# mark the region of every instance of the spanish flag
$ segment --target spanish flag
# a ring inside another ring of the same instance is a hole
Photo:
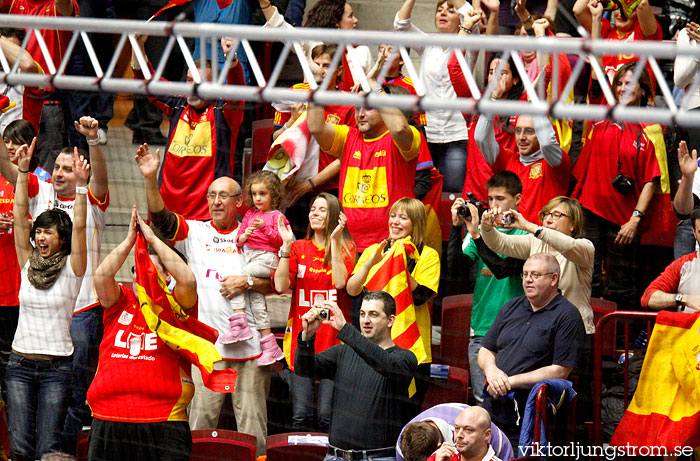
[[[442,245],[443,237],[438,214],[441,200],[443,184],[443,176],[434,167],[431,171],[431,189],[422,200],[426,213],[427,218],[426,227],[425,244],[436,250],[439,256],[442,256]]]
[[[141,310],[149,328],[167,345],[199,369],[206,387],[215,392],[227,393],[234,392],[237,374],[234,369],[214,370],[213,364],[223,359],[214,346],[218,336],[218,331],[200,322],[188,314],[177,302],[168,289],[166,283],[158,273],[148,254],[145,238],[139,233],[136,240],[135,260],[137,292]]]
[[[418,319],[408,278],[407,257],[418,258],[418,251],[409,236],[393,243],[391,249],[386,252],[382,260],[371,268],[364,286],[371,291],[383,291],[391,295],[396,300],[396,318],[392,328],[392,339],[395,344],[402,348],[411,350],[416,356],[419,364],[431,362],[430,348],[426,349],[425,342],[421,332],[427,332],[427,344],[430,345],[430,317]]]
[[[676,447],[700,447],[700,313],[690,314],[663,311],[658,314],[656,322],[648,347],[636,392],[629,406],[616,430],[610,443],[615,446],[644,446],[665,447],[671,454]]]
[[[182,5],[191,1],[192,0],[172,0],[154,14],[148,21],[151,21],[165,10],[173,7]],[[232,4],[232,0],[216,0],[218,5],[219,9],[223,9],[227,7]]]

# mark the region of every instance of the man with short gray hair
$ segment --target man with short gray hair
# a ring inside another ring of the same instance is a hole
[[[504,305],[490,329],[484,337],[478,358],[479,365],[487,379],[486,394],[483,406],[491,415],[493,420],[517,446],[520,429],[519,424],[519,408],[524,411],[526,399],[532,387],[544,379],[565,379],[579,363],[584,331],[582,318],[575,306],[562,296],[558,289],[560,270],[557,260],[550,254],[541,253],[530,256],[523,266],[523,287],[525,295],[513,299]],[[501,399],[506,396],[514,398],[515,403],[510,399]]]

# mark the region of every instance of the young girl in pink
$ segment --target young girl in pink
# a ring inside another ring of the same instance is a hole
[[[279,210],[284,190],[279,178],[269,171],[260,171],[253,174],[246,182],[246,201],[251,208],[245,215],[237,235],[237,246],[244,248],[245,265],[242,273],[251,277],[270,278],[278,264],[279,258],[278,253],[283,242],[278,230],[278,217],[282,214]],[[262,356],[258,358],[258,366],[269,365],[285,357],[274,336],[271,332],[269,319],[264,295],[251,289],[233,298],[230,302],[234,312],[229,319],[231,323],[231,330],[221,335],[220,340],[224,345],[252,338],[251,326],[261,333]],[[248,305],[249,311],[245,312]]]

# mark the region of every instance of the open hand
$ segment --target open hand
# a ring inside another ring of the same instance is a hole
[[[76,186],[87,186],[89,177],[90,166],[85,158],[81,154],[80,156],[77,146],[74,149],[73,161],[74,159],[74,166],[73,170],[76,176]]]
[[[142,175],[146,178],[154,177],[158,172],[160,161],[160,149],[156,149],[155,155],[153,155],[148,144],[144,142],[138,149],[135,156],[135,160]]]

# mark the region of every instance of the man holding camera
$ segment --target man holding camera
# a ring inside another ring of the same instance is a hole
[[[365,294],[360,311],[360,323],[362,334],[347,323],[338,305],[327,300],[322,306],[310,309],[302,318],[303,329],[298,340],[295,361],[295,370],[304,377],[334,379],[334,388],[329,436],[329,453],[325,460],[349,459],[360,460],[369,459],[378,460],[395,460],[395,442],[399,435],[403,422],[401,407],[408,398],[408,388],[417,369],[417,359],[411,351],[400,348],[393,343],[390,330],[395,320],[396,304],[390,295],[380,290]],[[314,355],[314,335],[322,324],[327,324],[338,330],[337,338],[344,343],[333,347]]]
[[[477,267],[470,330],[470,338],[468,350],[472,388],[477,402],[481,404],[485,378],[478,365],[477,357],[483,338],[503,305],[508,301],[523,294],[520,275],[525,260],[500,255],[491,250],[484,242],[479,232],[480,213],[474,203],[467,203],[461,198],[457,198],[451,208],[453,225],[448,245],[448,267],[462,271],[476,261]],[[501,171],[492,176],[485,186],[488,195],[490,208],[500,207],[504,210],[517,210],[522,197],[522,183],[515,173],[508,171]],[[527,234],[520,229],[498,227],[499,231],[510,235]],[[467,229],[467,234],[462,242],[462,228],[465,224]],[[466,217],[464,211],[469,213]]]
[[[538,213],[549,200],[557,196],[566,195],[570,179],[571,160],[568,154],[561,149],[555,130],[547,117],[522,115],[518,117],[515,126],[515,137],[517,153],[505,147],[500,146],[496,140],[492,115],[482,114],[479,118],[475,130],[475,141],[484,158],[494,171],[508,170],[516,173],[522,182],[523,198],[519,208],[520,213],[530,222],[538,222]]]

